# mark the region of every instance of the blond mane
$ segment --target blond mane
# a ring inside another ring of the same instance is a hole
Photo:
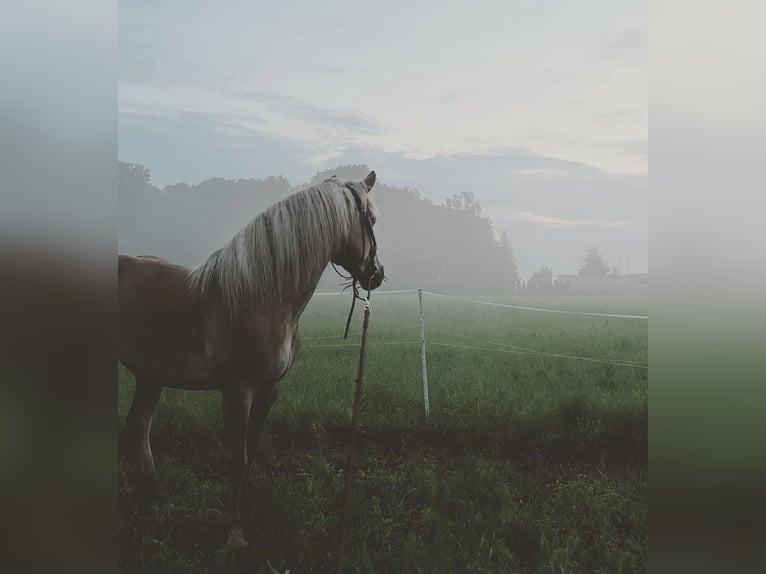
[[[375,216],[375,208],[363,182],[344,182],[331,178],[317,185],[296,193],[273,205],[239,230],[226,244],[193,269],[188,280],[189,289],[197,293],[206,293],[214,283],[219,288],[225,305],[234,313],[253,307],[264,307],[284,300],[291,295],[302,290],[318,280],[334,253],[341,247],[347,236],[358,209],[354,194],[361,198],[363,208]]]

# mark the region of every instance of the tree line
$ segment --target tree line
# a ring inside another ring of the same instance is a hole
[[[293,185],[284,177],[271,177],[264,179],[237,179],[211,178],[193,185],[181,183],[158,188],[152,184],[150,171],[141,164],[119,162],[120,252],[128,254],[152,254],[183,265],[195,265],[226,242],[237,230],[270,205],[301,189],[335,175],[342,179],[363,179],[370,170],[366,165],[350,165],[316,173],[309,183]],[[386,289],[418,287],[449,292],[506,292],[519,277],[507,235],[495,241],[490,219],[481,216],[478,202],[472,193],[452,198],[462,203],[437,205],[413,190],[378,183],[373,193],[381,214],[376,230],[380,256],[390,276]],[[340,279],[330,272],[323,277],[318,289],[336,289]]]
[[[472,191],[464,191],[446,199],[443,204],[436,204],[415,190],[378,183],[373,193],[381,214],[376,230],[380,256],[390,274],[387,289],[419,287],[451,293],[467,292],[497,294],[526,290],[544,290],[553,285],[552,269],[544,267],[525,283],[521,280],[510,240],[505,231],[496,241],[490,219],[482,216],[480,203]],[[347,165],[316,173],[308,183],[293,185],[283,176],[254,179],[211,178],[193,185],[178,183],[160,188],[152,184],[150,171],[142,164],[119,162],[119,248],[121,253],[156,255],[182,265],[195,265],[221,246],[243,225],[272,204],[299,190],[336,175],[341,179],[363,179],[370,170],[366,165]],[[605,266],[596,249],[595,254],[589,253],[580,273],[600,273]],[[335,290],[341,280],[330,271],[324,275],[319,286],[320,290]]]

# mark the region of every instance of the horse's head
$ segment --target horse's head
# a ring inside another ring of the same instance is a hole
[[[348,234],[341,248],[332,259],[333,263],[341,266],[366,290],[373,290],[380,286],[384,278],[384,268],[377,257],[377,243],[373,229],[377,216],[377,211],[369,196],[376,179],[376,173],[372,170],[362,182],[346,182],[345,186],[353,195],[356,206],[356,213],[352,220]]]

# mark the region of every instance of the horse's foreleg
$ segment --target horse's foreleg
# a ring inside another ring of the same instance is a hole
[[[269,411],[279,394],[279,384],[277,383],[270,389],[267,392],[257,395],[252,402],[249,421],[247,449],[248,453],[248,465],[243,493],[241,503],[241,512],[246,515],[251,512],[251,505],[252,489],[248,480],[251,470],[256,458],[256,452],[261,434],[265,425],[265,421]]]
[[[248,464],[247,444],[248,438],[248,422],[252,401],[253,393],[252,388],[239,386],[223,389],[224,440],[227,452],[226,472],[227,478],[227,493],[224,511],[225,517],[231,528],[229,535],[229,545],[235,547],[243,546],[247,543],[241,528],[240,500]]]
[[[152,418],[162,392],[162,386],[143,379],[136,378],[136,387],[133,401],[126,422],[129,445],[135,456],[136,469],[140,489],[152,496],[157,496],[157,477],[150,444],[150,433]]]

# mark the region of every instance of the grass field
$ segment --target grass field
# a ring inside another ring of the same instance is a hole
[[[604,572],[646,572],[648,551],[647,482],[647,322],[510,310],[424,296],[431,414],[423,414],[417,294],[373,297],[361,433],[354,481],[351,533],[348,546],[347,572]],[[125,465],[120,467],[120,561],[123,572],[201,573],[206,572],[330,572],[336,540],[361,320],[359,308],[346,347],[341,337],[349,299],[316,296],[302,318],[303,348],[270,415],[260,448],[258,470],[251,483],[255,493],[254,517],[247,530],[251,546],[237,553],[224,549],[226,533],[220,513],[223,484],[221,394],[165,390],[153,424],[152,443],[165,502],[143,506],[136,501]],[[516,298],[514,304],[645,315],[646,297],[600,299],[560,297],[543,300]],[[119,369],[119,411],[121,427],[134,390],[131,374]],[[645,367],[541,355],[540,352],[635,363]]]

